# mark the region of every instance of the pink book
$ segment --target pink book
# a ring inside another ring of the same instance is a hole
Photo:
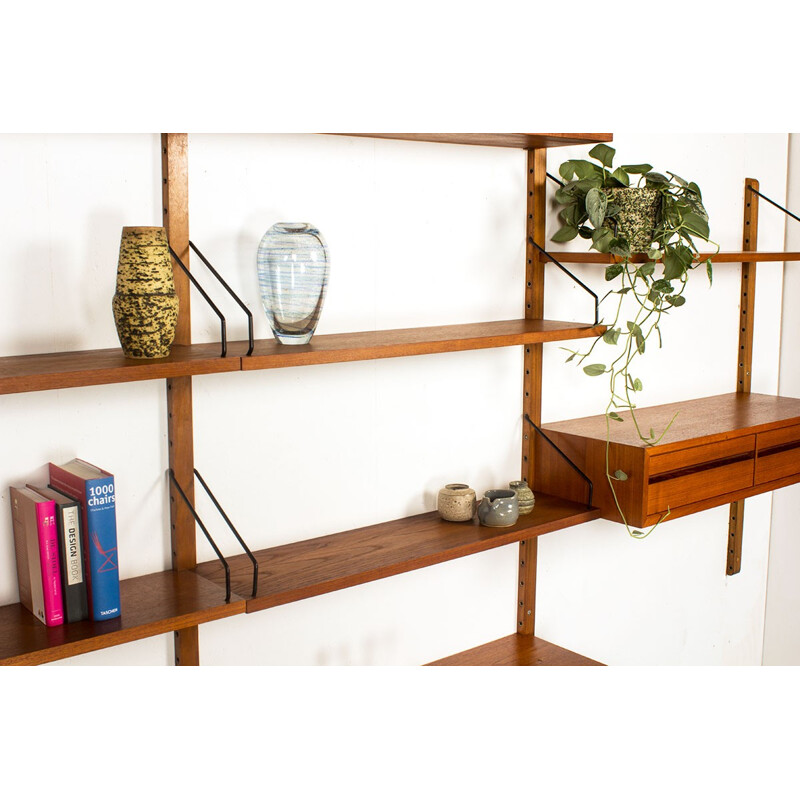
[[[42,497],[42,502],[37,503],[36,510],[42,580],[45,617],[45,625],[52,626],[63,624],[63,604],[58,543],[58,536],[55,513],[55,501]]]
[[[19,488],[11,486],[10,491],[20,602],[42,622],[49,626],[63,625],[64,617],[57,530],[55,515],[55,502],[38,494],[29,488]]]

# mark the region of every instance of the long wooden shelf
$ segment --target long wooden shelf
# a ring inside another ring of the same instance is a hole
[[[502,347],[525,344],[595,337],[607,330],[605,326],[560,321],[519,319],[454,325],[375,331],[314,336],[308,345],[284,346],[273,340],[259,340],[252,356],[242,359],[242,370],[249,370],[387,358]]]
[[[259,583],[257,596],[252,598],[252,564],[246,556],[240,555],[227,559],[231,572],[231,585],[234,592],[247,598],[248,613],[315,596],[492,549],[595,519],[600,514],[597,509],[540,493],[536,497],[535,509],[511,527],[491,528],[479,525],[476,520],[465,523],[446,522],[433,512],[262,550],[254,553],[259,565]],[[219,562],[207,562],[195,568],[198,574],[220,585],[224,585],[224,572]]]
[[[116,619],[100,622],[84,621],[48,628],[18,603],[0,607],[0,665],[36,665],[194,626],[206,622],[245,613],[245,600],[234,595],[226,604],[224,589],[190,571],[168,571],[120,581],[122,615]]]
[[[531,635],[513,634],[506,637],[430,663],[426,666],[604,666],[600,663]]]
[[[220,358],[220,344],[195,344],[188,346],[173,345],[170,356],[162,359],[138,360],[125,358],[120,348],[15,356],[0,358],[0,394],[5,394],[176,377],[204,374],[238,371],[241,367],[240,355],[245,351],[229,348],[231,356]]]
[[[525,149],[589,144],[612,141],[612,133],[345,133],[336,135],[440,143],[462,144]]]
[[[16,356],[0,358],[0,394],[6,394],[226,372],[374,359],[469,350],[592,337],[604,333],[605,326],[559,321],[523,319],[393,330],[335,334],[315,336],[308,345],[287,346],[268,339],[257,342],[252,356],[243,358],[249,344],[245,342],[229,343],[227,358],[220,357],[220,344],[175,345],[169,358],[142,361],[125,358],[119,348],[110,349]]]
[[[698,263],[711,257],[713,263],[742,263],[800,261],[800,252],[754,251],[724,251],[719,253],[707,252],[699,253]],[[617,263],[621,260],[612,254],[589,251],[574,252],[566,251],[548,251],[548,254],[554,259],[563,263],[580,263],[608,265],[613,263]],[[630,259],[631,263],[644,263],[649,260],[645,254],[633,254]]]

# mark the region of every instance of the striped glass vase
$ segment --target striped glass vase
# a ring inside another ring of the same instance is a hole
[[[270,228],[260,242],[257,257],[258,278],[262,304],[274,336],[280,343],[289,345],[309,343],[317,326],[325,297],[329,273],[329,259],[327,245],[318,230],[312,224],[279,222]]]

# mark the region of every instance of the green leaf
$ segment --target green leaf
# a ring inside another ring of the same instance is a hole
[[[562,178],[566,181],[571,181],[575,173],[575,166],[577,162],[574,160],[568,160],[560,165],[559,169],[559,173]]]
[[[608,252],[626,259],[630,257],[630,247],[624,238],[613,238],[609,243]]]
[[[668,171],[667,174],[671,176],[673,180],[683,187],[687,187],[689,183],[682,178],[674,173]]]
[[[578,228],[570,224],[566,224],[556,232],[551,238],[552,241],[559,243],[567,242],[575,238],[578,234]]]
[[[565,363],[568,363],[574,359],[577,354],[574,351],[565,361]]]
[[[675,290],[670,281],[666,279],[659,279],[654,282],[652,288],[656,291],[665,294],[669,294],[675,291]]]
[[[589,156],[601,162],[606,167],[610,168],[613,162],[613,158],[615,154],[615,149],[607,145],[601,143],[596,145],[589,152]]]
[[[674,297],[667,296],[665,299],[671,305],[675,307],[680,307],[686,303],[686,299],[683,295],[678,295]]]
[[[576,203],[571,204],[566,206],[559,212],[559,216],[564,223],[573,226],[577,229],[579,218],[581,211]]]
[[[656,172],[651,171],[645,174],[646,184],[648,187],[669,184],[669,179],[665,176],[661,174]]]
[[[635,335],[641,335],[641,328],[635,323],[627,320],[627,327],[629,331]]]
[[[683,217],[684,226],[694,234],[696,234],[707,241],[710,235],[708,221],[698,214],[694,212],[690,212]]]
[[[628,187],[630,184],[630,179],[626,171],[622,168],[616,168],[612,174],[612,177],[619,181],[624,187]]]
[[[593,248],[603,253],[607,253],[614,237],[611,231],[607,227],[602,227],[595,230],[592,236],[593,244]]]
[[[589,220],[596,230],[601,227],[605,218],[607,203],[607,197],[604,192],[596,188],[591,188],[587,194],[586,199],[586,210],[589,216]]]
[[[702,199],[701,191],[698,185],[694,182],[690,182],[687,188],[690,192],[694,193],[698,198]]]
[[[713,272],[712,261],[710,257],[706,262],[707,268],[707,274],[710,287],[713,283]]]
[[[610,281],[614,279],[624,271],[623,265],[619,264],[613,264],[606,267],[605,274],[605,280]]]
[[[664,269],[664,278],[668,280],[672,280],[680,278],[686,270],[684,263],[674,248],[668,248],[665,252],[663,257]]]
[[[613,477],[617,480],[621,481],[625,481],[628,479],[628,475],[622,470],[619,469],[615,471]]]
[[[559,187],[556,191],[554,197],[557,203],[561,205],[567,205],[575,202],[575,197],[573,191],[574,187]]]
[[[603,364],[594,364],[586,366],[582,369],[587,375],[592,376],[598,376],[604,374],[606,371],[606,366]]]
[[[602,171],[598,166],[586,161],[575,161],[575,172],[578,178],[582,180],[595,180],[600,183],[602,182]]]
[[[653,275],[655,270],[655,262],[651,261],[647,262],[637,269],[637,274],[642,277],[649,277]]]
[[[656,438],[654,430],[651,426],[649,434],[649,438],[652,440]]]
[[[624,169],[627,173],[632,174],[644,174],[650,172],[652,169],[652,165],[648,164],[639,164],[637,165],[623,165],[622,169]]]
[[[619,328],[616,328],[612,330],[607,330],[603,335],[603,341],[607,343],[613,345],[617,345],[618,341],[621,331]]]
[[[579,226],[578,232],[581,238],[586,239],[592,239],[594,233],[593,229],[586,226]]]
[[[631,287],[626,287],[624,288],[616,291],[615,293],[622,295],[624,295],[631,291]]]
[[[641,380],[637,378],[633,382],[633,390],[638,392],[643,390],[643,385]]]
[[[612,411],[607,414],[609,418],[615,421],[620,422],[624,422],[623,418],[617,413]]]

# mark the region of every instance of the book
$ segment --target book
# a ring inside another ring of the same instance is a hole
[[[57,528],[63,604],[65,622],[70,623],[88,618],[88,601],[85,577],[80,517],[81,513],[80,504],[77,500],[49,487],[40,487],[27,484],[29,488],[46,498],[54,501]]]
[[[49,463],[49,484],[52,488],[78,500],[81,508],[81,525],[87,595],[90,617],[96,621],[119,617],[121,612],[116,523],[115,484],[114,475],[78,458],[60,466]]]
[[[44,497],[30,489],[11,487],[10,491],[12,511],[12,520],[19,588],[20,603],[47,626],[59,626],[64,621],[58,549],[58,540],[54,501]]]

